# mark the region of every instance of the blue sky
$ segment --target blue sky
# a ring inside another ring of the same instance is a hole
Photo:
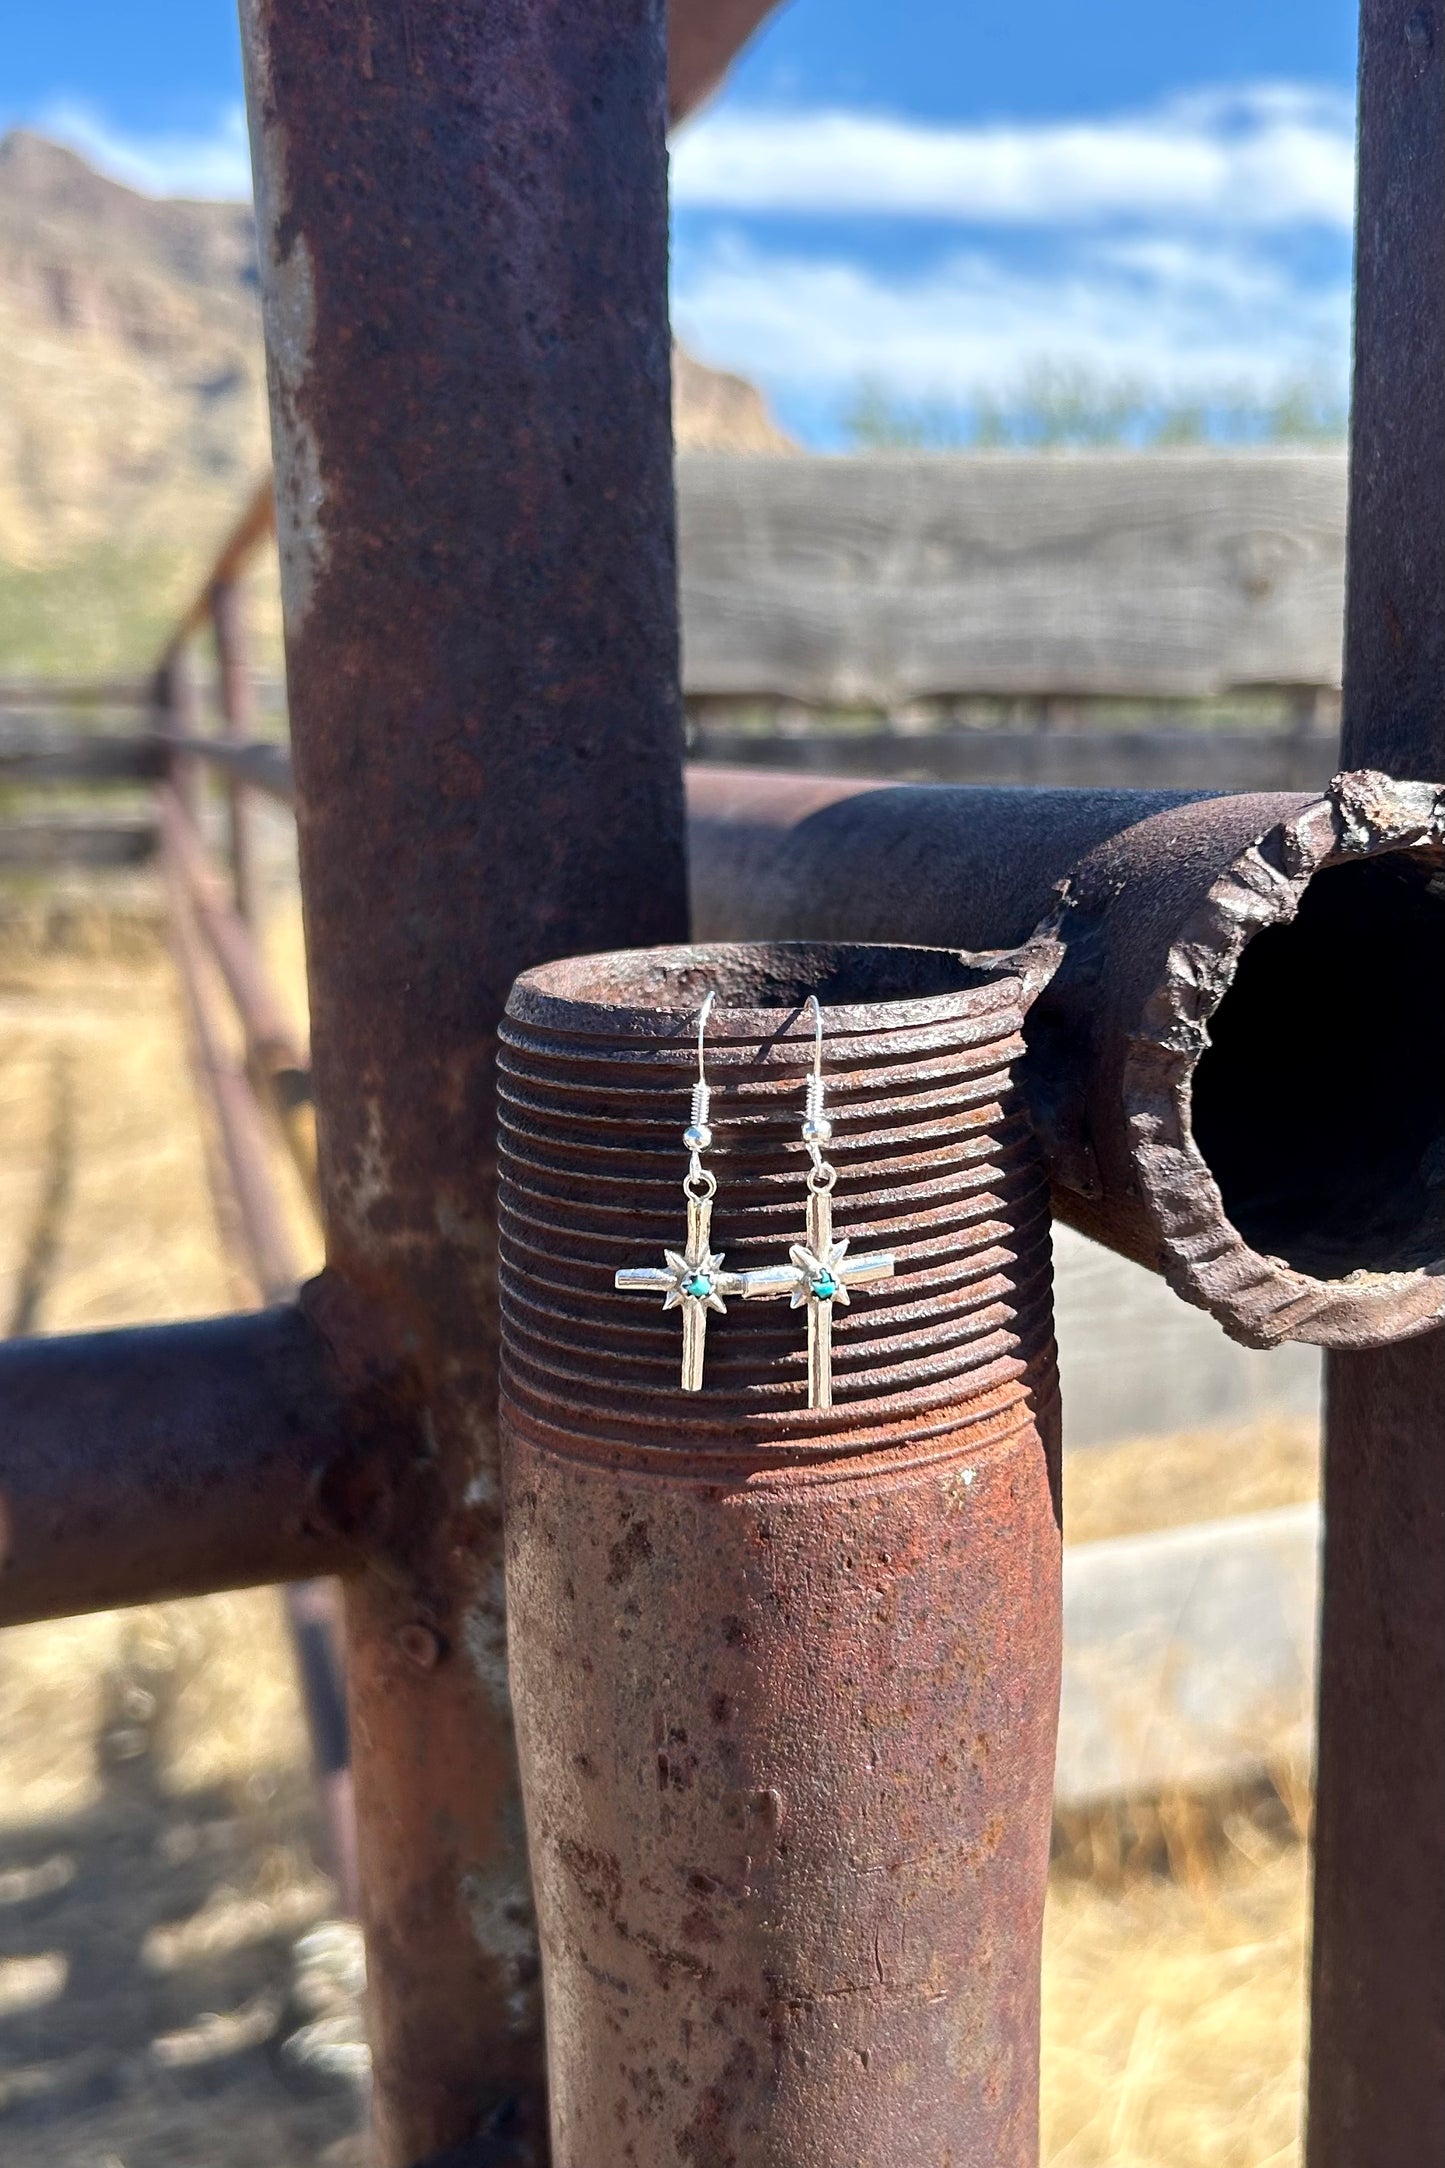
[[[1355,5],[1335,0],[860,0],[791,0],[755,44],[720,99],[674,139],[674,314],[680,332],[703,357],[763,382],[784,420],[814,444],[837,442],[840,415],[865,379],[910,402],[1005,392],[1037,367],[1080,367],[1102,381],[1135,379],[1184,397],[1237,389],[1266,399],[1282,382],[1308,375],[1343,391],[1347,346]],[[159,191],[236,194],[247,181],[234,8],[219,0],[52,0],[12,12],[0,81],[0,122],[25,121],[69,138],[118,175]]]

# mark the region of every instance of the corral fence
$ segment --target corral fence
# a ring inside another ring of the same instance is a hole
[[[7,1622],[263,1581],[289,1582],[328,1776],[345,1782],[320,1583],[342,1576],[356,1809],[336,1790],[337,1870],[355,1879],[368,1942],[377,2157],[394,2167],[545,2159],[548,2116],[528,1861],[506,1693],[498,1691],[504,1535],[495,1482],[494,1071],[503,1001],[520,970],[565,955],[681,940],[688,928],[665,312],[664,42],[651,2],[463,24],[447,12],[339,26],[330,8],[243,8],[272,378],[293,755],[256,741],[236,579],[271,514],[260,496],[158,669],[144,728],[67,749],[11,742],[9,777],[153,783],[156,815],[73,848],[91,865],[161,852],[177,963],[264,1310],[206,1323],[10,1344],[0,1353]],[[1329,1348],[1309,2138],[1310,2168],[1410,2168],[1445,2145],[1440,1997],[1445,1943],[1440,1246],[1427,1175],[1438,1153],[1439,794],[1407,779],[1445,774],[1445,101],[1439,9],[1365,0],[1359,282],[1341,752],[1328,731],[1338,604],[1338,462],[1300,460],[1287,549],[1226,548],[1189,681],[1107,676],[1108,654],[1164,654],[1139,594],[1163,513],[1140,502],[1136,545],[1099,544],[1134,617],[1109,621],[1093,678],[1038,645],[1065,544],[1047,539],[1046,462],[972,498],[993,550],[954,548],[948,462],[907,466],[911,549],[838,558],[891,464],[710,463],[683,485],[684,625],[698,745],[731,759],[705,704],[768,700],[891,716],[890,745],[937,737],[940,761],[1003,735],[948,727],[953,699],[1039,702],[1029,742],[1074,747],[1080,699],[1217,699],[1246,686],[1284,699],[1289,772],[1151,790],[906,790],[713,766],[691,781],[697,930],[1015,947],[1068,878],[1060,963],[1033,1009],[1024,1082],[1059,1216],[1147,1265],[1256,1346],[1303,1336]],[[258,956],[248,798],[262,790],[297,807],[315,1051],[298,1046]],[[671,108],[685,110],[765,10],[677,3]],[[328,1267],[302,1290],[267,1172],[267,1126],[280,1130],[322,1208]],[[208,625],[217,649],[222,731],[203,733],[185,643]],[[224,777],[228,831],[222,875],[196,819],[199,763]],[[813,566],[767,655],[760,604],[790,552]],[[709,662],[689,588],[744,566]],[[737,2099],[719,2080],[686,2157],[726,2158]],[[996,2017],[1022,2099],[1036,2045],[1036,2003]],[[1194,1136],[1190,1094],[1210,1055],[1195,1024],[1218,1009],[1231,1028]],[[1210,490],[1229,462],[1150,466],[1183,533],[1187,474]],[[76,824],[31,823],[15,852],[36,868],[72,854]],[[984,647],[1030,638],[1028,683],[988,675]],[[208,992],[215,965],[244,1032],[238,1065]],[[991,2157],[1025,2168],[1037,2139],[1026,2114]],[[1302,1121],[1286,1092],[1323,1061],[1329,1082]],[[1037,1967],[1037,1919],[1024,1907],[1008,1957]],[[563,2026],[551,2038],[554,2089],[579,2049]],[[584,1866],[606,1912],[606,1861]]]
[[[876,455],[831,458],[685,453],[677,459],[682,679],[691,753],[700,761],[912,781],[1186,790],[1323,789],[1338,764],[1340,652],[1344,607],[1345,459],[1332,451],[1247,453]],[[153,686],[12,688],[11,708],[82,706],[110,719],[106,734],[64,741],[52,729],[0,742],[0,772],[16,779],[116,780],[155,772],[155,735],[115,727],[149,708],[175,739],[194,731],[200,710],[186,640],[210,627],[224,740],[235,777],[279,790],[287,774],[281,749],[255,743],[255,680],[246,655],[242,574],[254,550],[275,536],[275,504],[270,481],[260,485],[179,628]],[[6,846],[13,862],[102,861],[144,851],[144,830],[76,823],[31,828]],[[252,880],[244,840],[231,838],[240,895]]]

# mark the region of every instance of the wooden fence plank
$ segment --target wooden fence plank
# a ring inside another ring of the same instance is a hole
[[[968,694],[1193,698],[1249,686],[1337,686],[1340,679],[1345,493],[1344,455],[1333,452],[890,455],[815,459],[687,453],[677,459],[685,689],[692,695],[793,698],[810,704],[891,708],[911,699]]]
[[[1320,1519],[1317,1505],[1302,1505],[1064,1549],[1064,1667],[1055,1794],[1056,1807],[1077,1809],[1107,1800],[1209,1788],[1251,1779],[1283,1765],[1308,1767],[1315,1670],[1315,1637]]]
[[[60,783],[88,784],[154,780],[165,771],[165,747],[153,736],[92,733],[46,733],[0,737],[0,787]]]
[[[51,872],[64,866],[94,869],[143,865],[154,857],[159,841],[154,820],[112,818],[107,820],[59,819],[24,819],[0,825],[0,872]]]
[[[1195,789],[1207,791],[1323,790],[1340,763],[1334,736],[1297,736],[1265,731],[1074,732],[1064,733],[943,731],[920,733],[829,730],[768,734],[723,730],[704,725],[691,733],[691,756],[701,762],[839,775],[865,775],[883,780],[994,785]]]

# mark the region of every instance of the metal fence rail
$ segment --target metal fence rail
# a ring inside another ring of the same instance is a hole
[[[378,2159],[388,2168],[545,2160],[546,2103],[530,1888],[503,1665],[493,1214],[496,1040],[508,987],[521,969],[568,954],[681,938],[686,929],[681,717],[666,375],[663,10],[656,0],[576,0],[564,10],[347,17],[324,0],[247,0],[243,8],[271,363],[292,730],[313,994],[314,1065],[279,1024],[247,923],[246,793],[287,790],[279,756],[249,744],[235,575],[264,521],[255,506],[160,666],[132,781],[168,767],[157,816],[198,1042],[262,1285],[279,1294],[293,1269],[259,1183],[262,1124],[279,1116],[305,1165],[309,1077],[329,1266],[306,1290],[253,1317],[0,1349],[7,1621],[252,1581],[346,1576],[347,1687],[356,1724],[357,1872],[368,1937]],[[1445,2150],[1445,1779],[1444,1342],[1418,1292],[1439,1260],[1399,1269],[1366,1329],[1339,1282],[1329,1398],[1310,2135],[1310,2168],[1408,2168]],[[1352,770],[1445,775],[1445,31],[1438,6],[1364,0],[1358,362],[1349,547],[1345,753]],[[1113,1037],[1086,1058],[1082,1104],[1115,1124],[1094,1193],[1138,1231],[1125,1165],[1169,1114],[1171,1040],[1155,1039],[1156,1097],[1121,1103],[1107,1062],[1140,1058],[1118,990],[1148,963],[1172,869],[1161,859],[1109,887],[1156,803],[1132,801],[1062,860],[1103,851],[1071,994],[1034,1053],[1044,1139],[1085,1199],[1100,1128],[1046,1088],[1077,1066],[1102,1000]],[[1339,849],[1403,861],[1433,849],[1431,799],[1363,776],[1331,801]],[[187,803],[198,756],[224,765],[232,810],[229,895],[205,865]],[[1403,1077],[1429,1048],[1428,1000],[1395,973],[1385,1016],[1362,979],[1352,1030],[1392,1030]],[[227,734],[205,748],[184,640],[219,617]],[[1216,1218],[1166,1231],[1206,1301],[1239,1304],[1239,1278],[1214,1279]],[[245,1027],[248,1081],[225,1062],[203,1004],[213,962]],[[1038,794],[1023,884],[1077,832],[1078,807]],[[673,65],[704,85],[718,58],[678,0]],[[1294,844],[1235,807],[1263,892]],[[1026,931],[1022,890],[1003,856],[994,875]],[[720,51],[763,12],[740,4]],[[1165,1219],[1170,1167],[1149,1161]]]

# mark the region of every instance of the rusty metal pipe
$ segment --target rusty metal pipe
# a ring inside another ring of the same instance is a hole
[[[293,1295],[301,1278],[299,1261],[270,1166],[264,1119],[249,1076],[227,1050],[189,900],[171,853],[167,853],[168,931],[187,1013],[193,1069],[199,1086],[214,1115],[224,1158],[224,1171],[212,1164],[218,1217],[244,1255],[244,1266],[263,1300],[276,1301]],[[327,1844],[327,1861],[347,1910],[354,1913],[359,1900],[353,1790],[350,1770],[337,1601],[333,1584],[316,1578],[287,1582],[283,1594],[305,1711]]]
[[[362,1391],[313,1317],[290,1305],[251,1315],[176,1325],[5,1343],[0,1357],[0,1626],[355,1568],[384,1512],[393,1439],[407,1434],[398,1410],[375,1384]]]
[[[244,509],[221,548],[203,585],[195,592],[175,627],[159,667],[163,669],[181,652],[192,634],[202,629],[210,616],[214,588],[242,576],[257,550],[275,531],[274,484],[269,474],[257,481]]]
[[[295,806],[289,749],[266,741],[232,744],[189,734],[166,734],[159,740],[162,753],[169,752],[174,766],[190,768],[208,767],[241,777],[248,788],[288,807]]]
[[[254,160],[328,1258],[414,1353],[426,1425],[416,1510],[383,1563],[347,1586],[347,1619],[378,2161],[403,2168],[451,2146],[483,2160],[503,2132],[527,2159],[543,2144],[542,2056],[530,1894],[503,1664],[492,1211],[495,1038],[508,988],[519,971],[555,955],[685,935],[686,921],[666,288],[666,56],[663,0],[503,1],[366,10],[339,0],[243,0],[241,15]]]
[[[1445,1433],[1445,1332],[1400,1347],[1331,1355],[1326,1365],[1325,1530],[1316,1793],[1312,2010],[1306,2153],[1309,2168],[1406,2168],[1445,2157]],[[1399,775],[1445,775],[1445,293],[1445,24],[1440,7],[1407,0],[1364,0],[1360,10],[1360,149],[1343,707],[1344,760]],[[1367,1028],[1393,1025],[1391,990],[1370,986],[1362,1011]],[[1439,1010],[1439,973],[1408,993]],[[1423,1081],[1440,1097],[1439,1068]]]
[[[842,2162],[963,2161],[1036,2168],[1039,1964],[1061,1645],[1057,1389],[1051,1328],[1046,1181],[1015,1078],[1029,984],[1016,963],[977,967],[953,954],[817,945],[599,956],[527,973],[509,1004],[500,1083],[504,1466],[510,1663],[543,1953],[554,2168],[671,2168],[676,2161],[833,2168]],[[707,1040],[717,1194],[712,1232],[730,1271],[778,1261],[801,1235],[807,1155],[798,1131],[813,1043],[804,998],[824,1000],[836,1224],[856,1251],[896,1251],[895,1277],[856,1292],[834,1323],[835,1406],[806,1408],[807,1337],[799,1311],[733,1299],[708,1329],[703,1391],[680,1391],[678,1319],[660,1301],[614,1291],[613,1271],[677,1245],[698,1004],[715,989]]]
[[[302,1180],[314,1200],[317,1192],[315,1128],[308,1057],[297,1039],[256,944],[255,936],[224,890],[200,832],[175,787],[164,785],[158,795],[162,841],[172,888],[188,925],[193,918],[217,963],[240,1020],[245,1039],[248,1068],[266,1098]]]
[[[210,615],[216,654],[222,738],[243,743],[254,736],[255,701],[246,624],[244,591],[238,576],[218,580],[211,592]],[[259,906],[253,825],[245,781],[234,769],[225,775],[229,868],[234,904],[241,918],[253,928],[257,923]]]
[[[201,792],[200,770],[183,752],[169,748],[168,739],[196,735],[200,728],[200,705],[189,651],[183,642],[169,649],[155,670],[151,684],[150,713],[157,740],[158,771],[167,774],[185,811],[194,820],[198,814]]]
[[[918,785],[692,764],[687,771],[692,929],[697,940],[793,938],[826,932],[849,908],[862,920],[929,921],[945,928],[940,938],[969,949],[1009,948],[1024,943],[1050,908],[1057,885],[1092,849],[1155,814],[1200,803],[1208,793]],[[818,928],[800,923],[816,889]],[[895,938],[916,938],[902,923]],[[857,891],[849,904],[845,884]]]
[[[1154,1269],[1250,1346],[1297,1339],[1346,1348],[1382,1344],[1431,1328],[1445,1312],[1445,1194],[1437,1171],[1445,1143],[1440,1008],[1421,993],[1445,973],[1445,792],[1365,774],[1341,777],[1326,797],[1047,792],[818,783],[694,770],[690,784],[697,932],[957,942],[972,949],[1009,945],[1051,907],[1062,944],[1061,967],[1030,1013],[1027,1084],[1050,1164],[1056,1212],[1075,1227]],[[1369,1023],[1345,1030],[1329,1023],[1343,986],[1357,989]]]
[[[166,856],[217,961],[242,1024],[250,1052],[278,1074],[305,1078],[307,1064],[290,1022],[270,982],[250,931],[226,896],[200,831],[172,788],[164,785],[157,795]]]
[[[716,92],[741,49],[778,5],[778,0],[668,0],[668,100],[670,121],[677,123]]]
[[[226,1178],[235,1203],[249,1272],[263,1301],[279,1301],[293,1296],[302,1274],[268,1162],[267,1143],[260,1106],[244,1069],[228,1051],[205,974],[205,959],[186,892],[169,850],[166,855],[169,937],[187,1017],[193,1069],[203,1096],[213,1111],[225,1161]]]

